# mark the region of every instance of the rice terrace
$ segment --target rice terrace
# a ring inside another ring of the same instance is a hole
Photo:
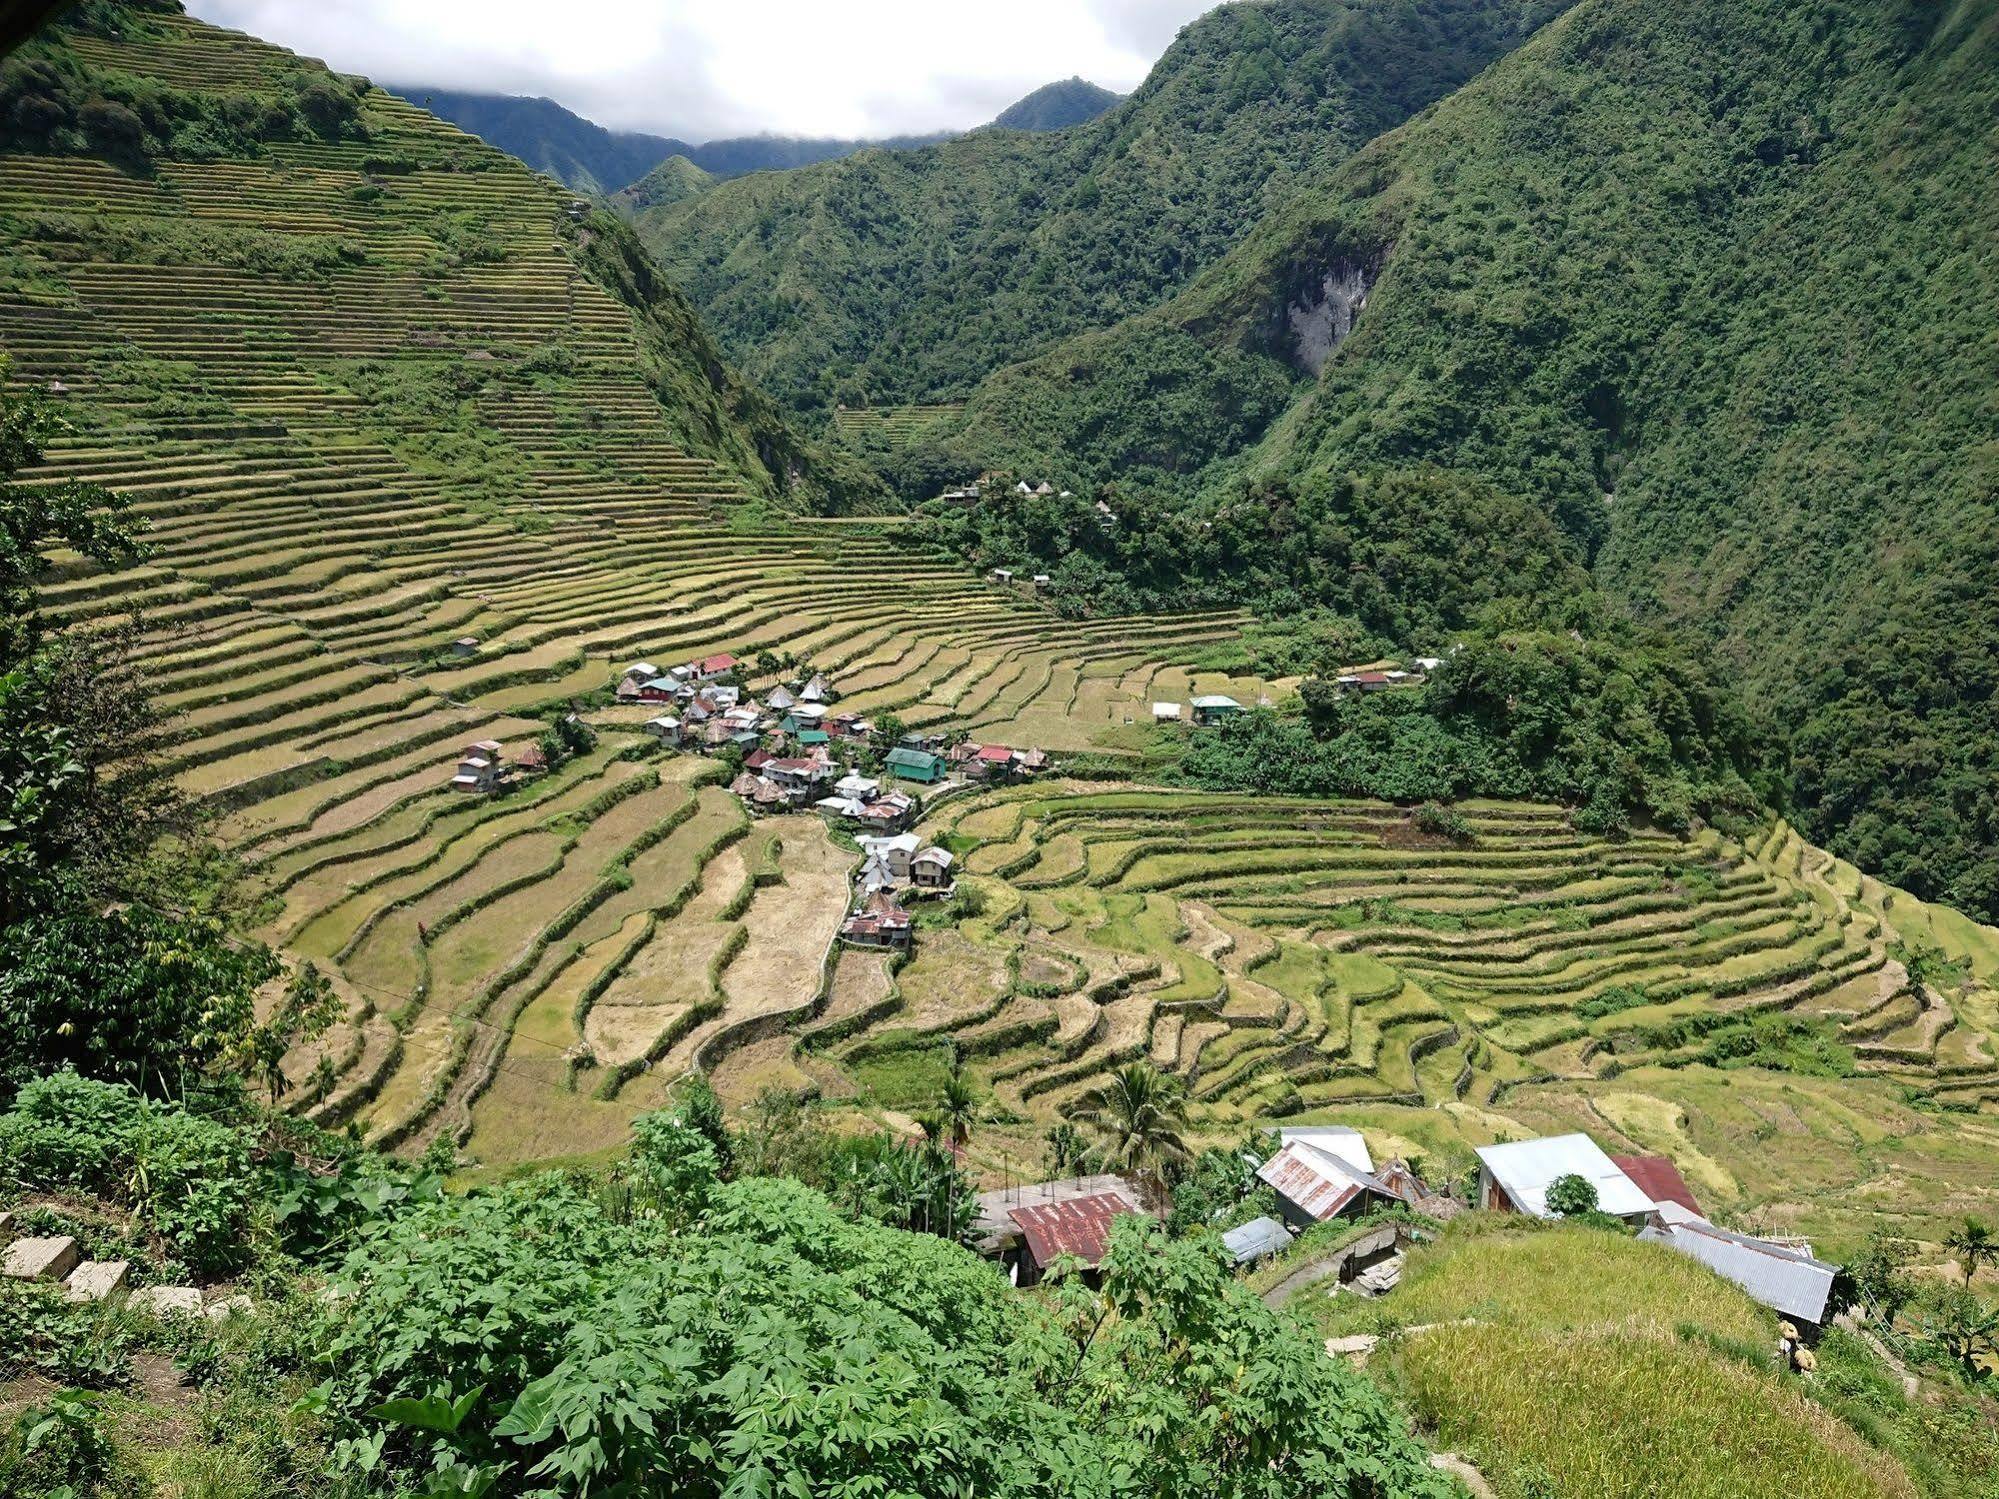
[[[1913,1098],[1988,1115],[1999,1105],[1999,937],[1874,884],[1775,827],[1743,846],[1713,834],[1592,841],[1551,807],[1478,805],[1464,847],[1417,831],[1395,807],[1033,784],[942,806],[925,831],[960,848],[983,911],[924,938],[907,967],[833,945],[855,860],[811,814],[753,821],[699,757],[656,757],[633,709],[595,709],[596,747],[506,796],[468,803],[447,785],[463,744],[538,733],[543,710],[601,690],[630,659],[767,653],[810,662],[839,682],[841,709],[1062,752],[1116,751],[1155,701],[1229,691],[1251,703],[1293,684],[1195,669],[1198,651],[1240,626],[1230,614],[1070,621],[873,521],[791,520],[764,511],[728,467],[678,442],[645,375],[654,323],[604,290],[583,251],[594,226],[568,194],[378,89],[362,96],[367,143],[272,144],[258,163],[170,163],[138,179],[95,161],[15,155],[0,161],[0,207],[19,228],[16,265],[34,269],[0,300],[0,330],[16,381],[61,383],[73,427],[29,482],[100,481],[130,495],[150,528],[144,565],[110,572],[79,562],[42,586],[43,611],[76,631],[137,626],[139,668],[173,723],[172,761],[271,895],[266,937],[322,966],[344,1002],[345,1020],[295,1065],[309,1115],[408,1149],[444,1134],[490,1162],[607,1149],[677,1074],[699,1066],[741,1103],[769,1085],[873,1109],[915,1109],[954,1047],[1026,1125],[1013,1143],[1027,1165],[1037,1128],[1119,1062],[1145,1056],[1188,1079],[1202,1119],[1226,1123],[1360,1108],[1428,1149],[1550,1119],[1582,1120],[1641,1146],[1693,1143],[1731,1194],[1811,1215],[1740,1160],[1763,1110],[1743,1097],[1710,1114],[1705,1024],[1824,1016],[1867,1081],[1770,1099],[1813,1145],[1850,1108],[1829,1190],[1904,1170],[1925,1184],[1921,1209],[1953,1213],[1970,1182],[1905,1138],[1906,1164],[1880,1160]],[[71,39],[81,65],[280,92],[297,64],[280,50],[163,15],[129,40]],[[1907,939],[1941,946],[1954,983],[1917,983],[1889,950]],[[949,409],[841,414],[897,433]]]
[[[1618,0],[1269,0],[1198,7],[1129,95],[1070,79],[1016,119],[915,145],[745,134],[690,164],[680,139],[604,131],[547,100],[484,95],[478,134],[386,87],[154,0],[79,0],[18,43],[0,69],[0,586],[0,942],[0,1179],[0,1366],[0,1493],[143,1496],[670,1493],[1631,1495],[1665,1491],[1648,1453],[1700,1495],[1998,1496],[1999,933],[1982,523],[1959,487],[1980,378],[1969,352],[1872,424],[1805,415],[1891,383],[1786,300],[1767,350],[1726,320],[1788,276],[1789,234],[1854,246],[1861,198],[1891,267],[1922,216],[1885,178],[1960,185],[1999,25],[1988,4],[1892,24],[1845,0],[1694,1],[1680,18]],[[188,1433],[262,1378],[251,1323],[315,1330],[280,1360],[294,1466]],[[258,1176],[229,1222],[175,1229],[151,1175]],[[880,1378],[904,1380],[821,1465],[776,1438]],[[601,1331],[622,1400],[686,1385],[728,1419],[576,1396]],[[173,1426],[142,1487],[114,1483],[137,1410]],[[616,180],[657,142],[673,193],[624,218]],[[386,1352],[417,1322],[491,1339],[470,1355]],[[1903,469],[1944,497],[1920,513],[1875,460],[1923,417]],[[1175,1359],[1219,1383],[1169,1400],[1152,1381]],[[755,1348],[759,1317],[787,1296],[813,1309]],[[1984,221],[1924,241],[1973,256]],[[1509,1177],[1509,1148],[1563,1167]]]

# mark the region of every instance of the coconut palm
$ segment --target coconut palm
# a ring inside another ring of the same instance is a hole
[[[954,1151],[961,1152],[968,1143],[977,1115],[978,1100],[973,1084],[960,1067],[954,1066],[944,1083],[940,1093],[936,1114],[945,1135]]]
[[[1989,1225],[1974,1217],[1967,1217],[1946,1241],[1946,1247],[1957,1260],[1968,1288],[1982,1264],[1999,1260],[1999,1237]]]
[[[1083,1096],[1073,1117],[1099,1137],[1103,1159],[1112,1169],[1130,1174],[1156,1206],[1163,1206],[1166,1195],[1166,1172],[1171,1165],[1185,1159],[1189,1151],[1181,1135],[1186,1123],[1186,1095],[1182,1081],[1141,1060],[1115,1070],[1106,1081]]]

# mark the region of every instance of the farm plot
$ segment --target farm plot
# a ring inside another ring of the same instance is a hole
[[[792,653],[836,671],[853,707],[1061,747],[1090,747],[1115,713],[1074,719],[1078,684],[1107,672],[1134,683],[1237,631],[1239,614],[1062,622],[1029,594],[986,586],[959,561],[867,521],[768,518],[721,440],[654,382],[633,308],[590,275],[566,191],[404,101],[369,89],[353,139],[269,142],[244,160],[163,163],[143,176],[80,157],[0,152],[0,201],[21,275],[0,282],[0,345],[21,385],[60,384],[71,427],[25,484],[99,481],[127,493],[150,530],[145,562],[119,570],[60,555],[40,599],[52,624],[82,633],[129,626],[153,692],[176,716],[170,754],[185,787],[217,815],[221,834],[269,884],[278,911],[265,935],[324,968],[350,1008],[335,1036],[293,1059],[300,1108],[412,1148],[443,1132],[507,1159],[542,1148],[588,1150],[681,1067],[718,1062],[776,1015],[812,1008],[845,877],[822,833],[784,831],[767,861],[690,774],[620,757],[644,747],[611,723],[600,753],[499,800],[457,801],[444,787],[465,744],[495,738],[511,756],[632,659]],[[180,15],[146,13],[117,37],[37,40],[86,74],[115,71],[274,99],[292,97],[299,59]],[[896,440],[935,411],[858,417]],[[90,221],[79,240],[50,208]]]
[[[1810,1092],[1823,1134],[1843,1107],[1877,1120],[1892,1099],[1904,1122],[1944,1107],[1999,1117],[1993,934],[1856,876],[1774,824],[1743,845],[1708,830],[1685,839],[1647,831],[1613,842],[1577,833],[1557,808],[1470,804],[1471,838],[1458,842],[1419,833],[1406,810],[1380,805],[1067,785],[1015,787],[954,804],[924,832],[955,837],[988,915],[927,939],[898,979],[899,1006],[855,1009],[833,1053],[865,1094],[872,1084],[906,1092],[950,1042],[1006,1109],[1048,1117],[1112,1066],[1142,1054],[1186,1080],[1198,1128],[1226,1134],[1257,1118],[1395,1118],[1415,1150],[1445,1150],[1534,1126],[1584,1128],[1685,1158],[1721,1199],[1760,1202],[1781,1219],[1822,1224],[1821,1204],[1862,1180],[1853,1148],[1791,1178],[1789,1208],[1775,1169],[1746,1161],[1755,1124],[1737,1124],[1724,1144],[1684,1134],[1687,1104],[1711,1078],[1738,1078],[1771,1099]],[[1916,1196],[1938,1213],[1979,1207],[1947,1132],[1901,1130],[1896,1170],[1926,1184]],[[1899,1126],[1851,1130],[1874,1152]],[[1927,945],[1919,980],[1904,960]]]

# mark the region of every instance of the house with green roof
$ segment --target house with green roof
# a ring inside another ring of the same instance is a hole
[[[944,779],[945,763],[941,757],[925,751],[899,745],[888,752],[884,762],[889,773],[903,779],[928,784]]]

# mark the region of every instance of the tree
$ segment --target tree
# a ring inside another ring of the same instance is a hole
[[[102,913],[90,906],[70,905],[0,928],[0,1098],[34,1078],[70,1067],[88,1078],[124,1082],[156,1098],[180,1094],[212,1066],[247,1067],[256,1065],[254,996],[259,988],[281,970],[277,958],[261,945],[233,943],[217,919],[173,916],[135,905]]]
[[[1576,1174],[1566,1174],[1556,1179],[1549,1187],[1546,1197],[1548,1209],[1564,1218],[1585,1216],[1597,1212],[1599,1205],[1599,1197],[1596,1187],[1586,1179]]]
[[[1186,1122],[1186,1100],[1183,1082],[1142,1060],[1119,1068],[1102,1084],[1085,1094],[1074,1117],[1098,1136],[1107,1166],[1130,1173],[1155,1206],[1163,1206],[1167,1193],[1167,1172],[1189,1154],[1181,1134]]]
[[[1999,1237],[1989,1225],[1974,1217],[1966,1217],[1946,1240],[1946,1247],[1957,1260],[1963,1274],[1965,1287],[1969,1287],[1981,1265],[1999,1260]]]
[[[69,430],[38,392],[14,397],[4,393],[11,374],[11,361],[0,355],[0,670],[10,669],[29,654],[41,636],[32,586],[49,570],[49,551],[66,546],[107,565],[128,562],[139,554],[143,522],[129,514],[129,500],[99,485],[72,481],[28,488],[13,482],[18,472],[41,461],[46,440]]]
[[[955,1062],[941,1089],[938,1107],[938,1114],[949,1142],[955,1152],[961,1153],[969,1141],[978,1110],[978,1100],[975,1087],[963,1071],[961,1062]]]
[[[1916,1318],[1924,1336],[1959,1365],[1974,1382],[1983,1376],[1982,1359],[1999,1351],[1999,1308],[1986,1303],[1966,1289],[1950,1288],[1927,1298]]]
[[[1084,1137],[1073,1123],[1064,1120],[1048,1130],[1045,1136],[1045,1156],[1048,1171],[1052,1177],[1061,1178],[1079,1163],[1086,1149]]]

